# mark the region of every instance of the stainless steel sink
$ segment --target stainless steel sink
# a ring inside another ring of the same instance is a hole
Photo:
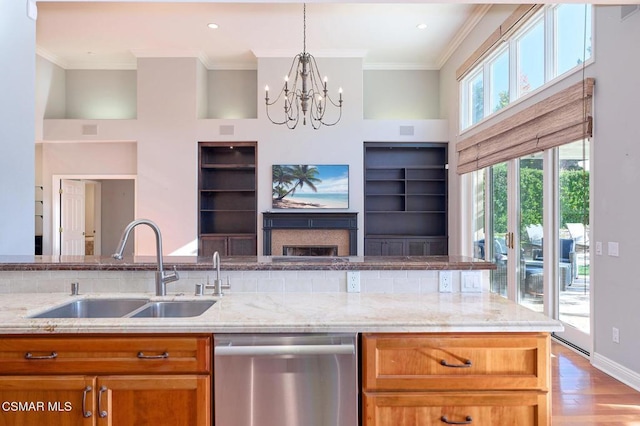
[[[193,317],[201,315],[208,309],[215,304],[215,301],[209,300],[202,300],[198,301],[166,301],[150,302],[129,316],[133,318],[146,317],[150,318],[181,317]]]
[[[121,317],[147,304],[148,299],[117,299],[80,299],[35,315],[31,318],[114,318]]]

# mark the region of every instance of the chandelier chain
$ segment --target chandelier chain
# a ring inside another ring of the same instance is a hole
[[[306,53],[306,3],[304,3],[303,6],[303,53]]]

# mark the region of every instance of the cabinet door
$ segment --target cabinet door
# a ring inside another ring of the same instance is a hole
[[[428,255],[447,255],[448,251],[447,244],[447,238],[433,238],[429,239],[428,246]]]
[[[412,256],[424,256],[447,255],[447,242],[446,238],[421,238],[419,239],[407,239],[406,248],[407,246],[407,255]]]
[[[221,255],[225,256],[227,254],[228,240],[226,236],[216,237],[209,236],[205,237],[201,237],[200,242],[200,246],[199,255],[202,256],[208,257],[212,256],[215,251],[218,251]]]
[[[365,246],[365,256],[400,256],[404,255],[404,241],[401,239],[387,239],[367,238]]]
[[[242,236],[234,236],[228,238],[228,251],[227,255],[232,256],[255,256],[257,252],[257,242],[255,236],[250,236],[246,237]]]
[[[210,371],[210,335],[186,336],[146,336],[125,337],[121,336],[79,337],[73,336],[3,337],[0,341],[0,373],[5,374],[23,375],[68,374],[123,374],[143,372],[147,374],[156,373],[161,374],[174,373],[205,373]],[[30,358],[25,357],[27,353],[33,354]]]
[[[444,391],[449,390],[535,390],[546,391],[550,388],[549,358],[549,336],[544,333],[484,334],[364,334],[362,342],[362,383],[365,390],[391,391],[424,390]]]
[[[211,426],[211,384],[209,376],[201,375],[157,375],[155,376],[111,376],[99,377],[97,385],[97,417],[99,426],[174,426],[178,425],[199,426]]]
[[[87,426],[92,425],[96,415],[94,403],[95,399],[95,384],[93,378],[84,376],[5,376],[0,378],[0,426],[31,426],[36,425],[59,426]]]
[[[546,394],[534,392],[461,392],[451,393],[365,393],[363,400],[363,426],[442,426],[448,424],[491,425],[545,426],[550,424],[548,398]]]
[[[407,239],[407,254],[410,256],[424,256],[429,254],[429,244],[427,240],[421,239],[417,240]]]

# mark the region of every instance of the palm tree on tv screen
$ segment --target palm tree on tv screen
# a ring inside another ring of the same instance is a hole
[[[273,189],[273,193],[277,200],[279,201],[290,195],[295,194],[296,189],[306,186],[315,192],[317,192],[316,184],[323,181],[317,177],[319,171],[316,166],[302,165],[296,165],[292,166],[274,166],[272,171],[274,184]]]

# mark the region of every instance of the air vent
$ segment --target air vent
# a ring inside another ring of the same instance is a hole
[[[94,136],[98,134],[98,128],[97,124],[92,124],[88,125],[82,125],[82,135],[85,136]]]
[[[399,134],[402,136],[413,136],[414,134],[414,126],[400,126],[399,130]]]
[[[234,125],[221,125],[219,128],[219,134],[222,135],[234,135],[235,129]]]
[[[640,10],[640,5],[622,5],[621,8],[621,20],[624,20],[639,10]]]

